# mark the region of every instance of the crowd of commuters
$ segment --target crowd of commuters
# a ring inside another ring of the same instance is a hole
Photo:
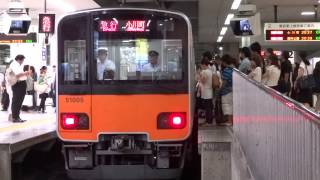
[[[289,51],[282,51],[280,56],[274,54],[273,49],[269,48],[262,55],[262,48],[259,43],[255,42],[248,47],[243,47],[239,49],[239,55],[238,59],[234,58],[226,54],[221,57],[214,57],[209,51],[202,54],[201,64],[198,68],[196,77],[197,81],[197,94],[196,115],[205,119],[205,122],[200,124],[205,126],[212,125],[214,118],[217,125],[232,125],[233,106],[232,93],[232,73],[234,68],[245,74],[250,78],[283,94],[303,104],[308,108],[313,108],[315,112],[320,113],[320,61],[313,66],[307,57],[307,52],[298,52],[295,57],[294,64],[288,59],[293,58]],[[216,80],[217,77],[220,85],[214,85]],[[314,101],[313,95],[317,97],[316,103],[312,102]],[[308,85],[300,85],[303,83]]]
[[[236,60],[229,55],[225,55],[218,59],[212,61],[212,56],[210,52],[205,52],[202,57],[201,63],[200,67],[197,72],[197,77],[196,77],[198,81],[197,86],[197,96],[196,111],[201,110],[201,109],[205,111],[205,116],[206,122],[202,125],[209,125],[209,126],[213,124],[214,117],[219,125],[232,125],[232,116],[233,112],[232,97],[232,75],[233,69],[236,65]],[[215,106],[216,111],[213,110]],[[217,118],[219,115],[219,121]],[[198,115],[198,111],[196,114]]]
[[[28,110],[39,111],[45,114],[45,102],[50,93],[53,100],[53,106],[55,106],[55,95],[54,91],[55,85],[53,85],[55,81],[55,67],[53,67],[53,72],[51,76],[47,75],[47,67],[45,66],[41,67],[39,77],[34,67],[28,65],[24,63],[25,57],[24,55],[17,55],[13,61],[10,64],[6,71],[5,76],[2,81],[2,97],[1,101],[2,107],[2,111],[9,111],[9,115],[8,119],[13,122],[20,123],[26,121],[20,118],[20,110]],[[42,100],[38,106],[38,96]]]

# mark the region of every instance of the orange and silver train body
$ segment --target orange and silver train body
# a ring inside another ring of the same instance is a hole
[[[155,177],[159,179],[178,178],[184,166],[193,126],[193,79],[194,75],[191,25],[187,17],[181,13],[159,10],[128,8],[112,8],[110,9],[99,9],[77,12],[66,16],[61,19],[58,26],[58,96],[57,131],[60,138],[63,142],[63,150],[67,169],[70,177],[90,179],[151,179]]]

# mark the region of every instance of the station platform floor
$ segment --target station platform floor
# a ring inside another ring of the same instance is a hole
[[[9,112],[5,111],[0,111],[0,171],[1,180],[12,180],[12,173],[11,171],[12,161],[22,161],[27,152],[31,149],[30,148],[36,145],[56,139],[56,116],[55,109],[48,105],[45,113],[38,112],[34,111],[21,111],[20,116],[26,122],[20,123],[14,123],[8,120]]]
[[[20,123],[14,123],[8,120],[9,112],[7,111],[0,111],[0,139],[4,137],[1,136],[5,133],[15,132],[23,130],[33,129],[35,127],[40,127],[48,125],[52,126],[53,124],[55,127],[56,116],[55,111],[53,108],[49,107],[48,109],[47,107],[46,113],[43,113],[35,111],[21,111],[20,115],[23,120],[26,120],[26,122]]]

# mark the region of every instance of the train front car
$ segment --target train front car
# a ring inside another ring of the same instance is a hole
[[[58,98],[58,134],[63,142],[63,149],[67,169],[70,177],[84,179],[170,179],[179,178],[183,168],[192,131],[193,118],[192,107],[193,66],[192,57],[192,38],[190,22],[186,16],[180,13],[158,10],[142,9],[118,8],[116,9],[102,9],[78,12],[64,17],[59,23],[58,28]]]

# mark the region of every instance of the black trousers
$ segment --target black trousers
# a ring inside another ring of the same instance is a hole
[[[5,89],[2,94],[2,98],[1,102],[3,110],[7,110],[10,102],[9,96],[6,90],[7,89]]]
[[[36,98],[36,94],[35,90],[30,90],[32,91],[27,91],[27,92],[28,95],[32,95],[32,108],[35,109],[37,105]]]
[[[14,85],[12,87],[13,94],[12,103],[12,108],[11,106],[12,114],[12,118],[15,119],[19,119],[20,117],[20,110],[22,106],[23,101],[26,93],[26,81],[19,81]]]
[[[47,96],[48,98],[48,93],[43,93],[38,96],[41,98],[40,106],[40,110],[41,108],[44,112],[45,108],[45,103]]]
[[[210,124],[212,124],[213,120],[213,104],[212,99],[201,99],[201,108],[205,110],[206,114],[206,122]]]

